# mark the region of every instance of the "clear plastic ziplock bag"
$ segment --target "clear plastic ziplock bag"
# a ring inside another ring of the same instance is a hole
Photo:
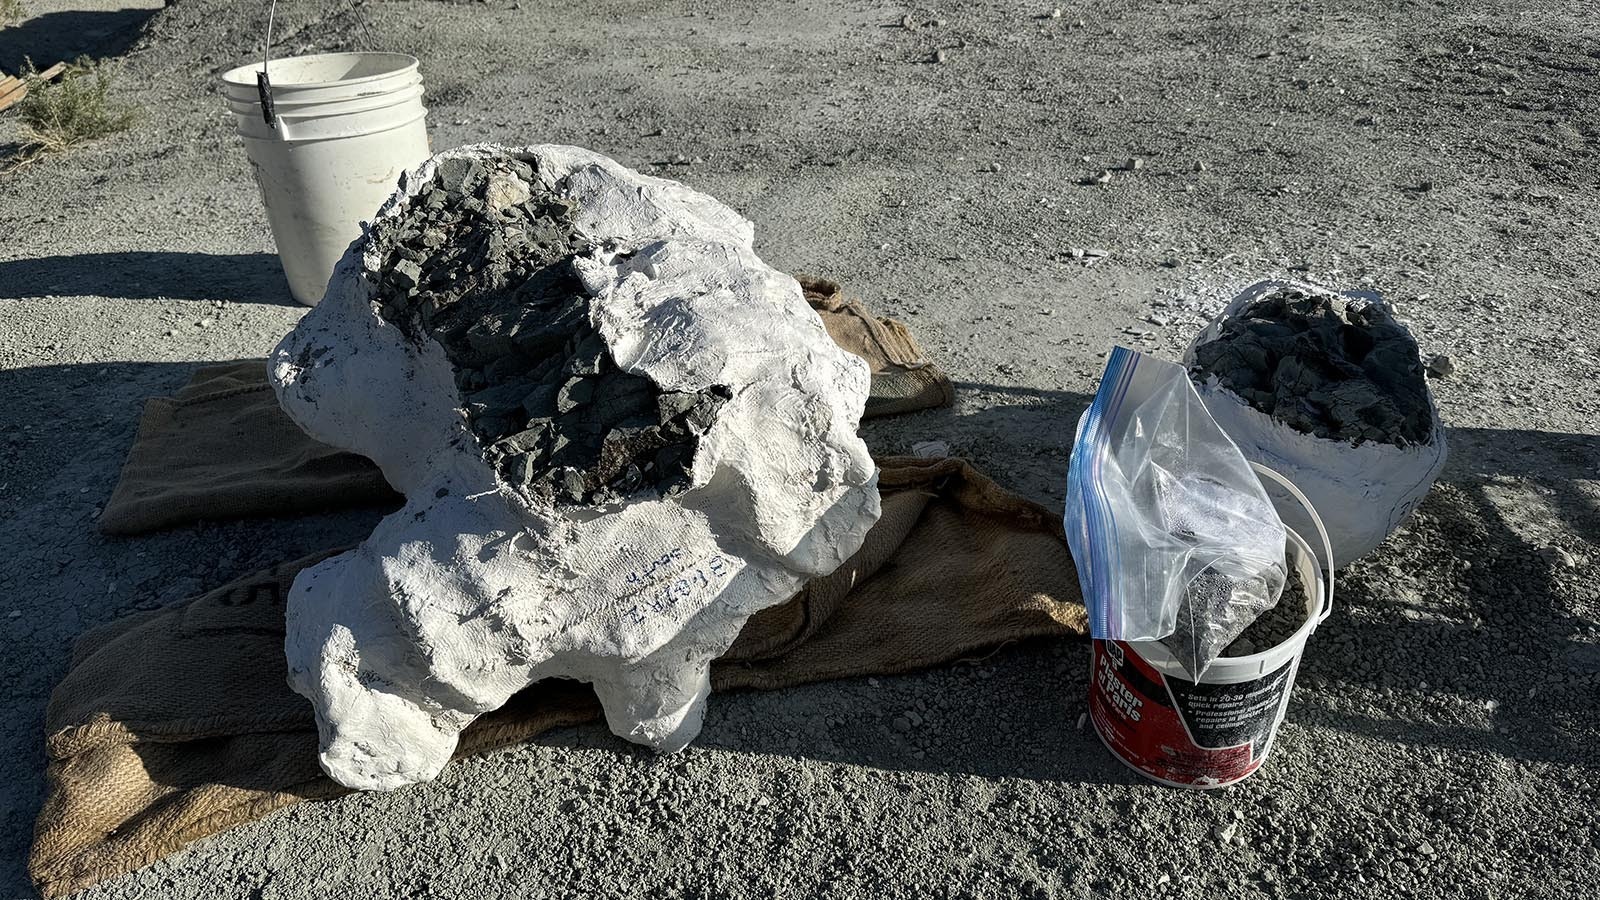
[[[1277,604],[1287,578],[1285,529],[1263,486],[1238,448],[1213,420],[1181,367],[1119,346],[1112,351],[1095,398],[1079,422],[1070,465],[1064,526],[1077,567],[1094,638],[1130,641],[1161,640],[1190,675],[1197,679],[1224,648],[1263,612]]]

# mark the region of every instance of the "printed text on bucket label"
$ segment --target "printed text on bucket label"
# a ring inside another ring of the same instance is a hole
[[[1139,721],[1141,717],[1140,710],[1144,702],[1119,678],[1109,653],[1099,656],[1100,664],[1097,675],[1101,688],[1120,712],[1131,721]]]

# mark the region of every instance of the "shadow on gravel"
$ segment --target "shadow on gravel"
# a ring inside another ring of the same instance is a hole
[[[687,773],[693,778],[697,754],[769,756],[897,773],[970,776],[1087,785],[1152,786],[1106,751],[1089,724],[1078,729],[1078,716],[1087,706],[1088,643],[1080,638],[1061,641],[1030,641],[1001,649],[982,659],[959,661],[904,675],[824,681],[775,691],[728,691],[709,698],[704,729],[691,745]],[[555,730],[535,740],[544,745],[630,756],[646,764],[678,765],[677,758],[624,742],[599,721]],[[909,732],[896,731],[892,721],[914,705],[922,718]]]
[[[116,481],[146,399],[176,392],[206,360],[45,364],[0,369],[0,478],[0,535],[4,536],[5,563],[0,568],[0,640],[9,650],[0,656],[0,684],[6,701],[0,735],[0,898],[34,896],[24,866],[43,786],[44,707],[66,668],[72,645],[90,627],[189,597],[245,574],[300,555],[303,546],[329,546],[371,527],[371,512],[308,518],[206,522],[130,538],[107,538],[96,531],[93,518]],[[6,275],[0,274],[0,287],[13,286]]]
[[[773,692],[737,691],[711,697],[705,727],[690,749],[740,755],[768,755],[895,772],[940,773],[1078,784],[1144,786],[1148,783],[1106,752],[1090,726],[1078,727],[1078,714],[1085,709],[1088,687],[1087,641],[1082,639],[1024,641],[906,675],[826,681]],[[999,483],[1055,509],[1075,424],[1093,397],[1082,393],[975,382],[958,382],[959,408],[930,410],[862,422],[861,433],[876,454],[910,453],[911,445],[924,440],[943,440]],[[600,722],[551,732],[540,743],[654,758],[650,751],[623,744]],[[922,720],[907,734],[894,730],[893,718],[912,705],[923,710]]]
[[[1580,766],[1594,764],[1593,740],[1600,732],[1592,686],[1600,676],[1600,648],[1577,637],[1592,630],[1578,606],[1595,602],[1595,587],[1524,533],[1544,527],[1572,552],[1600,557],[1589,536],[1600,534],[1600,507],[1578,484],[1600,474],[1600,436],[1491,429],[1451,429],[1451,467],[1417,515],[1379,552],[1342,572],[1335,613],[1309,643],[1288,718],[1300,726],[1324,726],[1373,741],[1467,753],[1446,757],[1468,768],[1507,758]],[[697,750],[780,756],[896,772],[947,773],[1074,783],[1148,786],[1101,748],[1090,727],[1076,728],[1088,692],[1084,641],[1026,642],[991,654],[873,683],[857,678],[770,693],[738,692],[712,698]],[[1089,398],[1078,394],[971,384],[961,386],[969,403],[977,392],[1015,399],[962,416],[946,409],[868,423],[876,432],[937,433],[979,443],[1001,470],[1054,445],[1064,446]],[[621,745],[600,723],[559,730],[542,739],[549,744],[650,757],[649,751]],[[911,705],[927,711],[909,734],[896,733],[889,721]],[[1520,502],[1533,505],[1511,517],[1506,512]]]
[[[1600,672],[1600,647],[1584,638],[1595,626],[1586,613],[1597,599],[1590,561],[1599,557],[1600,513],[1594,486],[1600,467],[1600,436],[1499,429],[1449,429],[1451,457],[1444,475],[1412,520],[1371,557],[1342,572],[1334,615],[1309,643],[1302,678],[1317,691],[1303,696],[1315,719],[1338,729],[1390,742],[1478,752],[1563,765],[1593,765],[1600,718],[1593,699]]]
[[[146,399],[172,393],[184,384],[201,362],[110,362],[97,364],[47,364],[0,368],[0,393],[8,399],[0,408],[0,520],[37,499],[64,465],[62,448],[70,447],[73,460],[94,460],[99,466],[94,475],[103,482],[84,485],[99,500],[105,499],[130,445]],[[36,553],[41,562],[55,553],[56,535],[30,535],[17,541],[10,552],[16,565],[25,569],[29,553]],[[0,586],[11,572],[0,570]],[[10,286],[1,273],[0,286]]]
[[[1506,759],[1592,767],[1600,720],[1593,698],[1600,675],[1600,646],[1582,638],[1594,629],[1584,612],[1598,597],[1585,566],[1569,567],[1550,548],[1559,546],[1580,557],[1600,558],[1600,504],[1578,483],[1600,475],[1600,436],[1496,429],[1451,429],[1451,466],[1417,515],[1375,555],[1342,572],[1335,613],[1309,643],[1287,719],[1297,725],[1327,727],[1369,740],[1446,751],[1452,764],[1470,769]],[[893,771],[936,772],[1089,784],[1146,784],[1101,748],[1090,729],[1074,727],[1088,687],[1081,641],[1010,646],[984,660],[959,662],[866,688],[855,678],[835,688],[805,687],[771,696],[742,694],[740,710],[724,715],[715,697],[697,748],[784,756]],[[1064,415],[1067,438],[1085,399],[1065,394],[1057,407],[985,409],[958,431],[1039,427],[1033,416]],[[824,716],[802,697],[835,689],[868,698],[847,715]],[[908,735],[893,734],[885,722],[912,702],[935,710]],[[552,735],[557,744],[604,748],[611,736],[599,725]],[[762,709],[771,709],[776,726],[761,724]],[[1551,535],[1537,542],[1526,536],[1530,530]]]
[[[1092,396],[1075,392],[973,382],[954,382],[959,401],[957,409],[936,409],[863,421],[859,432],[876,455],[910,454],[917,442],[938,439],[948,443],[952,455],[965,457],[1000,484],[1052,509],[1059,508],[1065,483],[1068,456],[1079,417],[1092,401]]]
[[[1600,654],[1578,637],[1593,630],[1580,614],[1595,588],[1546,549],[1554,542],[1593,558],[1600,508],[1577,482],[1600,473],[1600,436],[1486,429],[1453,429],[1453,463],[1417,516],[1377,554],[1346,571],[1335,616],[1311,640],[1289,716],[1299,725],[1321,725],[1372,740],[1571,765],[1592,765],[1596,717],[1592,686],[1600,675]],[[145,398],[179,388],[197,363],[109,363],[0,370],[0,390],[13,400],[0,415],[0,459],[11,478],[33,486],[3,498],[21,533],[0,584],[52,616],[0,621],[0,631],[44,621],[11,644],[27,649],[0,661],[0,680],[13,688],[18,717],[0,749],[0,775],[12,785],[11,809],[37,809],[43,758],[38,744],[44,703],[64,669],[67,648],[86,626],[182,599],[240,575],[364,533],[371,524],[353,515],[335,533],[304,518],[207,524],[126,540],[106,540],[92,531],[92,508],[110,489]],[[910,675],[824,683],[771,693],[741,692],[713,698],[697,751],[775,755],[898,772],[952,773],[1084,784],[1145,785],[1100,747],[1090,728],[1076,725],[1088,689],[1083,640],[1026,642]],[[943,409],[869,423],[885,440],[944,434],[972,456],[990,456],[999,482],[1042,468],[1054,474],[1088,396],[969,383],[962,386],[965,414]],[[0,826],[0,883],[19,883],[31,816],[15,816]],[[552,732],[540,741],[654,758],[648,750],[626,746],[597,723]],[[71,446],[87,493],[53,486],[64,446]],[[0,264],[0,286],[13,291],[15,266],[34,264],[30,277],[45,278],[46,265],[28,261]],[[892,721],[912,706],[925,712],[909,733]],[[270,254],[243,257],[278,277]]]
[[[79,10],[45,13],[8,28],[0,28],[0,68],[11,74],[17,73],[28,57],[41,70],[59,61],[69,62],[81,55],[100,57],[120,55],[130,49],[140,36],[142,24],[160,9]]]
[[[220,300],[296,306],[275,253],[211,254],[162,251],[121,251],[0,261],[0,299],[64,296],[99,296],[117,299],[149,299]]]

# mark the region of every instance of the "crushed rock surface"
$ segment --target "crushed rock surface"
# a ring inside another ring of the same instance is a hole
[[[647,497],[671,497],[689,488],[694,453],[731,391],[721,384],[696,392],[664,391],[647,376],[620,371],[607,344],[592,322],[591,304],[575,268],[575,261],[595,248],[574,224],[571,203],[536,180],[535,160],[506,155],[488,159],[452,158],[441,161],[434,174],[397,212],[374,223],[370,239],[379,259],[376,270],[367,273],[379,314],[416,341],[437,341],[452,366],[461,407],[483,453],[500,480],[528,499],[548,503],[600,505]]]
[[[1212,378],[1255,409],[1304,434],[1359,445],[1368,441],[1403,447],[1427,443],[1434,425],[1426,378],[1415,340],[1381,303],[1357,302],[1330,292],[1283,286],[1251,301],[1223,322],[1216,337],[1195,347],[1191,376],[1198,382]]]

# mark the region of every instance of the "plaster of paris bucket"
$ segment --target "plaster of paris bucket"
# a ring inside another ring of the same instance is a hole
[[[1305,587],[1306,619],[1292,636],[1266,651],[1240,657],[1218,657],[1196,681],[1191,680],[1169,651],[1160,642],[1099,640],[1092,641],[1089,716],[1099,737],[1116,758],[1148,778],[1166,785],[1189,788],[1215,788],[1234,784],[1250,776],[1265,762],[1285,713],[1304,648],[1310,636],[1332,611],[1333,586],[1331,541],[1320,519],[1305,496],[1282,476],[1253,462],[1255,470],[1285,488],[1305,509],[1320,538],[1328,568],[1324,574],[1313,551],[1301,536],[1287,527],[1290,560]]]
[[[225,97],[253,169],[292,296],[301,303],[314,306],[321,299],[335,265],[395,187],[402,173],[430,157],[418,60],[402,53],[326,53],[272,60],[267,64],[277,128],[265,124],[257,84],[258,63],[234,68],[221,76]]]

